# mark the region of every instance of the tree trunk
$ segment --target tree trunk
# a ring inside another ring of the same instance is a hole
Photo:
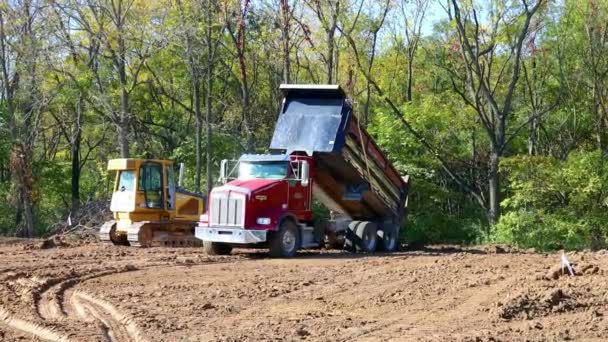
[[[291,15],[288,0],[281,0],[281,7],[282,19],[283,23],[281,33],[282,37],[283,57],[283,82],[288,84],[290,81],[290,38],[289,36]]]
[[[126,49],[123,34],[123,25],[121,11],[122,11],[121,7],[122,3],[119,1],[119,11],[117,24],[118,36],[118,59],[115,64],[118,66],[119,79],[121,88],[120,121],[119,130],[118,128],[120,152],[122,158],[129,158],[130,155],[129,150],[129,144],[128,137],[130,124],[129,101],[129,95],[127,89],[126,57]]]
[[[18,192],[18,196],[16,209],[15,216],[15,226],[18,230],[17,231],[17,235],[20,236],[22,235],[22,231],[20,231],[20,226],[23,219],[23,206],[22,193],[20,189]]]
[[[18,234],[22,237],[33,238],[34,228],[33,205],[31,196],[32,192],[33,178],[30,165],[28,163],[32,158],[30,149],[24,144],[19,143],[15,145],[11,158],[11,164],[14,170],[15,182],[17,185],[18,199],[18,203],[16,219],[16,226],[18,230]]]
[[[239,21],[238,33],[237,34],[237,54],[241,79],[241,86],[240,84],[242,107],[242,120],[247,142],[247,148],[248,152],[254,152],[254,141],[250,118],[249,117],[249,107],[250,105],[248,87],[247,69],[245,56],[246,44],[246,21],[245,19],[248,2],[247,2],[244,10],[241,10]]]
[[[594,111],[596,131],[596,137],[597,147],[599,151],[605,151],[606,147],[606,139],[605,137],[606,133],[605,116],[603,102],[604,93],[603,88],[603,84],[604,80],[597,75],[595,77],[593,93],[594,91]]]
[[[533,116],[530,121],[530,126],[528,140],[528,155],[532,156],[538,154],[538,143],[540,131],[540,126],[539,119],[536,113],[532,113]]]
[[[76,213],[79,209],[80,205],[80,174],[81,176],[80,157],[81,133],[80,126],[78,126],[75,135],[71,144],[71,163],[72,161],[71,170],[71,203],[72,201],[71,209],[72,213]]]
[[[202,159],[202,129],[203,123],[201,109],[201,104],[200,83],[198,80],[198,75],[192,75],[193,79],[192,83],[193,89],[193,98],[196,121],[195,143],[196,165],[195,188],[195,192],[200,192],[201,188]]]
[[[330,84],[334,83],[334,67],[335,43],[334,38],[337,27],[337,23],[338,15],[340,7],[340,2],[341,1],[337,0],[335,6],[332,10],[331,17],[331,21],[330,25],[327,30],[327,49],[328,47],[327,56],[327,83]]]
[[[212,37],[212,27],[211,8],[212,10],[211,0],[207,0],[207,26],[206,31],[207,53],[207,65],[205,103],[206,107],[206,111],[205,118],[207,131],[206,134],[206,172],[207,182],[206,186],[207,192],[207,196],[209,196],[213,185],[212,178],[212,162],[211,158],[212,154],[212,137],[211,118],[212,112],[211,99],[213,82],[212,73],[213,75],[212,52],[213,45],[211,41]]]
[[[488,181],[489,203],[488,220],[491,226],[497,223],[500,216],[500,193],[499,174],[498,172],[500,159],[500,155],[499,151],[497,147],[493,145],[491,149],[489,162],[488,169]]]
[[[366,97],[364,109],[364,117],[363,124],[364,122],[364,127],[367,127],[369,123],[369,109],[371,97],[371,86],[369,81],[367,81],[366,90]]]
[[[122,158],[127,158],[129,157],[128,134],[128,125],[127,125],[121,121],[116,124],[117,128],[118,138],[119,150]]]
[[[408,57],[407,68],[406,91],[406,102],[410,102],[413,100],[412,93],[413,73],[413,54]]]
[[[24,224],[23,237],[31,238],[34,237],[34,215],[33,204],[31,198],[31,189],[24,188],[22,189],[23,193],[23,212]]]
[[[369,109],[371,98],[371,84],[368,78],[366,86],[366,98],[364,110],[364,126],[367,127],[369,123]],[[377,30],[372,32],[373,36],[373,40],[372,44],[371,51],[368,68],[368,74],[371,74],[373,65],[375,58],[375,51],[377,40],[377,36],[379,28]]]
[[[76,124],[75,131],[70,142],[72,167],[71,186],[71,199],[72,203],[71,208],[72,213],[76,213],[80,207],[80,186],[81,166],[80,153],[82,133],[82,95],[79,95],[76,107]]]
[[[254,152],[255,148],[255,143],[254,141],[252,129],[250,125],[249,114],[249,96],[247,87],[246,82],[246,77],[244,74],[244,78],[245,77],[241,86],[242,100],[242,108],[243,124],[246,136],[247,146],[247,152]]]
[[[3,161],[0,161],[0,182],[2,182],[2,183],[7,181],[6,170],[5,166]]]
[[[328,49],[327,56],[327,70],[326,77],[328,85],[333,83],[334,54],[334,40],[335,28],[331,28],[328,33],[327,38]]]

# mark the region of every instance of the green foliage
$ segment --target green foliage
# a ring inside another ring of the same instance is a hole
[[[212,151],[215,151],[212,155],[212,181],[218,181],[221,160],[226,159],[238,159],[240,155],[245,151],[244,147],[240,145],[239,140],[232,135],[226,134],[216,133],[212,135]],[[193,189],[195,182],[195,170],[196,164],[195,160],[194,137],[187,137],[184,143],[175,149],[172,158],[176,164],[176,168],[179,163],[184,162],[186,169],[184,180],[184,186],[188,189]],[[202,190],[206,190],[206,176],[202,180]],[[203,151],[207,150],[206,138],[202,141]],[[202,160],[204,171],[206,163],[206,154],[204,154]]]
[[[69,211],[70,204],[70,177],[66,177],[70,172],[71,165],[67,162],[55,162],[53,163],[45,162],[35,168],[40,171],[37,177],[38,181],[35,185],[35,193],[34,200],[36,204],[36,214],[37,220],[36,225],[37,231],[37,235],[43,234],[46,228],[50,225],[63,219]]]
[[[483,212],[469,199],[455,191],[436,185],[433,178],[425,179],[423,174],[412,174],[412,186],[410,191],[408,219],[402,237],[406,242],[416,244],[447,243],[469,244],[481,242],[487,229]]]
[[[16,86],[13,102],[9,102],[5,78],[0,76],[0,170],[4,170],[0,185],[0,234],[14,234],[18,202],[14,172],[8,175],[9,157],[18,139],[32,144],[33,199],[36,229],[39,234],[71,211],[71,148],[76,131],[81,133],[80,201],[107,199],[114,177],[106,171],[107,159],[118,157],[117,128],[121,110],[122,86],[126,87],[128,98],[130,156],[170,159],[187,164],[185,187],[193,189],[196,174],[194,88],[196,78],[204,117],[207,86],[206,77],[211,65],[211,112],[208,124],[213,130],[212,146],[207,146],[203,130],[202,190],[206,188],[206,150],[212,149],[212,179],[217,179],[221,159],[238,158],[248,144],[245,121],[253,133],[253,150],[266,153],[280,106],[284,61],[281,8],[277,2],[252,2],[243,22],[237,18],[244,2],[228,1],[222,6],[187,0],[176,3],[136,1],[124,13],[122,33],[118,29],[108,2],[93,0],[90,6],[75,8],[79,3],[62,0],[50,3],[32,2],[34,41],[23,36],[24,10],[20,2],[3,2],[0,6],[4,20],[9,84]],[[406,119],[436,150],[431,152],[407,130],[371,85],[368,129],[400,173],[411,175],[409,217],[402,238],[411,243],[477,243],[488,239],[542,249],[603,247],[607,236],[608,137],[605,108],[608,97],[608,52],[605,41],[608,3],[599,1],[546,2],[532,20],[532,30],[525,41],[520,78],[516,86],[506,131],[516,135],[505,148],[501,166],[502,217],[496,227],[488,227],[483,201],[488,199],[487,169],[490,141],[478,115],[457,91],[467,79],[456,23],[445,16],[435,23],[424,22],[421,38],[412,32],[412,14],[401,12],[402,1],[393,2],[378,35],[371,76]],[[293,2],[288,55],[291,83],[325,83],[331,58],[332,76],[352,96],[356,115],[363,118],[369,85],[358,67],[369,68],[373,42],[370,29],[377,27],[384,2],[375,3],[359,12],[359,1],[341,0],[336,25],[333,40],[329,40],[332,2]],[[522,2],[462,1],[461,12],[471,20],[472,9],[476,7],[481,29],[477,32],[469,21],[466,35],[471,43],[478,32],[482,38],[478,48],[485,59],[481,65],[499,102],[506,97],[513,60],[508,54],[522,24]],[[237,27],[244,22],[244,63],[249,107],[244,108],[241,67],[238,56]],[[437,156],[465,183],[481,195],[482,201],[475,200],[446,173]],[[121,33],[125,44],[126,84],[121,84],[117,56]],[[532,128],[529,120],[539,111],[536,147],[528,157]],[[408,103],[405,89],[412,62],[413,98]],[[344,36],[349,29],[359,52],[356,56]],[[327,209],[315,201],[314,215],[327,216]],[[412,38],[420,38],[416,50],[410,55]],[[500,15],[494,36],[491,23]],[[410,11],[420,2],[407,2]],[[407,17],[410,32],[404,32]],[[91,10],[98,7],[98,18]]]
[[[456,187],[441,170],[436,158],[428,153],[413,136],[405,133],[400,123],[389,110],[383,108],[378,110],[369,129],[382,149],[386,152],[399,172],[410,175],[411,183],[409,199],[409,215],[402,237],[408,243],[423,244],[444,242],[469,244],[482,240],[487,229],[483,211]],[[420,101],[404,105],[403,109],[409,122],[425,135],[434,145],[438,146],[453,157],[459,156],[464,158],[471,153],[466,143],[466,136],[471,129],[470,114],[464,112],[461,121],[454,121],[455,112],[446,99],[430,96]]]
[[[569,155],[567,159],[562,161],[549,157],[511,157],[502,164],[503,172],[508,176],[509,190],[502,204],[508,211],[493,230],[493,238],[497,241],[515,244],[525,247],[533,247],[545,250],[562,248],[575,249],[605,246],[608,238],[608,229],[605,224],[608,220],[608,164],[605,160],[606,156],[597,151],[590,152],[576,152]]]
[[[10,201],[10,182],[0,182],[0,200],[6,205],[0,205],[0,235],[5,235],[14,234],[14,227],[16,211],[14,206],[8,204],[12,201]]]

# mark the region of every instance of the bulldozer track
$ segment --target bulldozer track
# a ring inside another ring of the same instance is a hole
[[[134,223],[130,226],[128,230],[127,239],[130,245],[136,247],[147,247],[151,244],[152,236],[149,236],[149,239],[142,241],[141,236],[141,232],[142,228],[148,230],[152,233],[152,226],[145,226],[150,224],[144,221],[142,222],[138,222]],[[154,234],[143,234],[146,235],[152,235]]]
[[[98,235],[101,242],[108,244],[112,244],[114,243],[111,238],[111,233],[113,228],[115,228],[116,221],[114,220],[113,220],[105,222],[105,223],[100,227]]]
[[[166,229],[171,225],[166,223],[142,221],[133,223],[128,229],[127,240],[130,246],[135,247],[154,247],[158,246],[163,247],[195,247],[202,246],[202,241],[191,235],[185,234],[182,232],[170,231]]]

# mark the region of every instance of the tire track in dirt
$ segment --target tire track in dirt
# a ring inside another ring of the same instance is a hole
[[[491,286],[488,286],[481,289],[477,288],[472,288],[453,290],[460,294],[449,300],[438,305],[431,303],[421,311],[407,311],[401,312],[398,310],[394,311],[394,315],[389,319],[379,323],[370,325],[355,334],[345,336],[341,341],[346,341],[358,339],[364,339],[375,340],[382,336],[388,339],[396,332],[398,327],[409,326],[408,330],[409,338],[418,339],[431,336],[438,325],[457,321],[463,314],[468,313],[480,307],[482,303],[490,302],[506,289],[513,286],[517,281],[512,279],[510,280],[500,280]]]
[[[75,306],[83,306],[77,311],[83,313],[86,309],[101,322],[104,326],[108,328],[108,335],[111,341],[145,341],[139,328],[130,316],[122,312],[110,303],[104,300],[97,298],[86,292],[77,290],[72,295],[74,299],[72,302]]]
[[[36,311],[39,317],[45,320],[54,320],[58,321],[66,319],[69,316],[65,309],[64,300],[64,295],[66,291],[72,288],[76,285],[85,281],[92,279],[110,275],[138,270],[138,268],[132,267],[133,268],[117,269],[111,269],[102,271],[85,276],[74,276],[62,279],[54,279],[47,282],[49,286],[44,286],[35,293],[35,303]]]
[[[0,323],[20,332],[39,338],[46,341],[59,342],[69,342],[70,340],[67,336],[55,331],[51,328],[47,328],[38,324],[17,318],[5,309],[0,308]]]
[[[57,279],[48,281],[49,286],[43,286],[35,296],[35,306],[37,315],[44,320],[57,322],[78,320],[87,322],[98,321],[103,339],[115,342],[122,341],[144,341],[138,328],[129,317],[118,310],[108,302],[98,299],[85,292],[75,290],[65,295],[68,291],[78,284],[96,278],[133,271],[140,269],[136,267],[127,267],[120,269],[111,269],[80,277],[76,276],[61,280]],[[71,306],[76,316],[67,310],[66,305]],[[161,265],[149,265],[145,268],[157,267]]]
[[[37,314],[43,319],[48,321],[51,320],[60,321],[67,318],[67,313],[64,307],[63,298],[65,291],[78,283],[81,279],[74,277],[59,282],[38,294],[38,299],[35,303]]]
[[[43,284],[34,294],[34,303],[38,316],[43,319],[51,321],[53,320],[60,321],[66,319],[68,316],[65,306],[64,296],[67,291],[79,284],[89,280],[106,276],[164,266],[166,265],[160,262],[156,264],[149,264],[142,266],[127,265],[121,268],[112,268],[103,270],[83,276],[78,276],[74,275],[66,278],[49,279],[42,282]]]
[[[110,275],[138,270],[139,268],[130,265],[119,268],[113,268],[82,276],[72,275],[66,278],[42,278],[35,276],[28,277],[26,273],[9,272],[4,279],[7,285],[17,286],[26,290],[27,296],[24,303],[31,302],[38,317],[53,324],[57,327],[70,328],[74,327],[73,321],[99,322],[102,336],[109,341],[143,341],[139,330],[127,316],[119,311],[110,304],[87,294],[78,293],[77,298],[71,293],[66,296],[66,293],[79,283],[92,279]],[[0,323],[20,332],[35,336],[41,339],[51,341],[69,341],[68,337],[58,332],[53,328],[48,328],[37,323],[23,320],[15,317],[7,310],[0,307]],[[66,305],[70,305],[75,309],[77,316],[67,310]],[[144,268],[161,266],[164,264],[151,264]]]

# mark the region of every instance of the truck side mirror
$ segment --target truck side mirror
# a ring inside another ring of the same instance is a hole
[[[225,159],[221,161],[220,174],[220,176],[219,181],[223,184],[227,183],[226,182],[226,165],[228,161],[228,160]]]
[[[308,186],[309,182],[309,165],[307,161],[305,160],[303,160],[301,166],[301,185],[304,186]]]

